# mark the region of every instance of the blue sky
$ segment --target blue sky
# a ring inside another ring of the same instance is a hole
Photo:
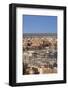
[[[56,33],[57,31],[57,16],[36,16],[28,15],[24,15],[23,17],[24,21],[23,19],[24,23],[24,27],[23,25],[24,29],[24,31],[22,32],[27,33]]]

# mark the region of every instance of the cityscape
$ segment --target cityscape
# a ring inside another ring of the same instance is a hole
[[[24,34],[23,45],[23,66],[24,64],[23,70],[23,74],[26,74],[24,75],[29,74],[38,74],[53,73],[57,73],[57,37],[56,33],[52,33],[46,34],[48,33],[42,34],[43,33],[39,34],[35,34],[37,33],[33,34],[29,33],[31,34],[26,33],[28,34]]]
[[[25,15],[24,18],[24,27],[23,25],[24,29],[23,33],[22,46],[23,53],[22,56],[23,54],[22,67],[22,74],[25,75],[29,75],[44,74],[51,74],[59,72],[57,70],[58,65],[57,62],[57,17],[55,16],[37,16]]]

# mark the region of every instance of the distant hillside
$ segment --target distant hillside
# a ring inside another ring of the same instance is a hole
[[[23,36],[26,37],[35,37],[40,36],[38,37],[45,36],[51,37],[49,36],[53,37],[57,37],[57,33],[24,33]]]

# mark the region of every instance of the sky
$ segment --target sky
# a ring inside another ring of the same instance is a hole
[[[57,31],[57,16],[36,16],[28,15],[24,15],[23,18],[23,23],[24,21],[23,28],[24,28],[23,32],[26,33],[56,33]]]

